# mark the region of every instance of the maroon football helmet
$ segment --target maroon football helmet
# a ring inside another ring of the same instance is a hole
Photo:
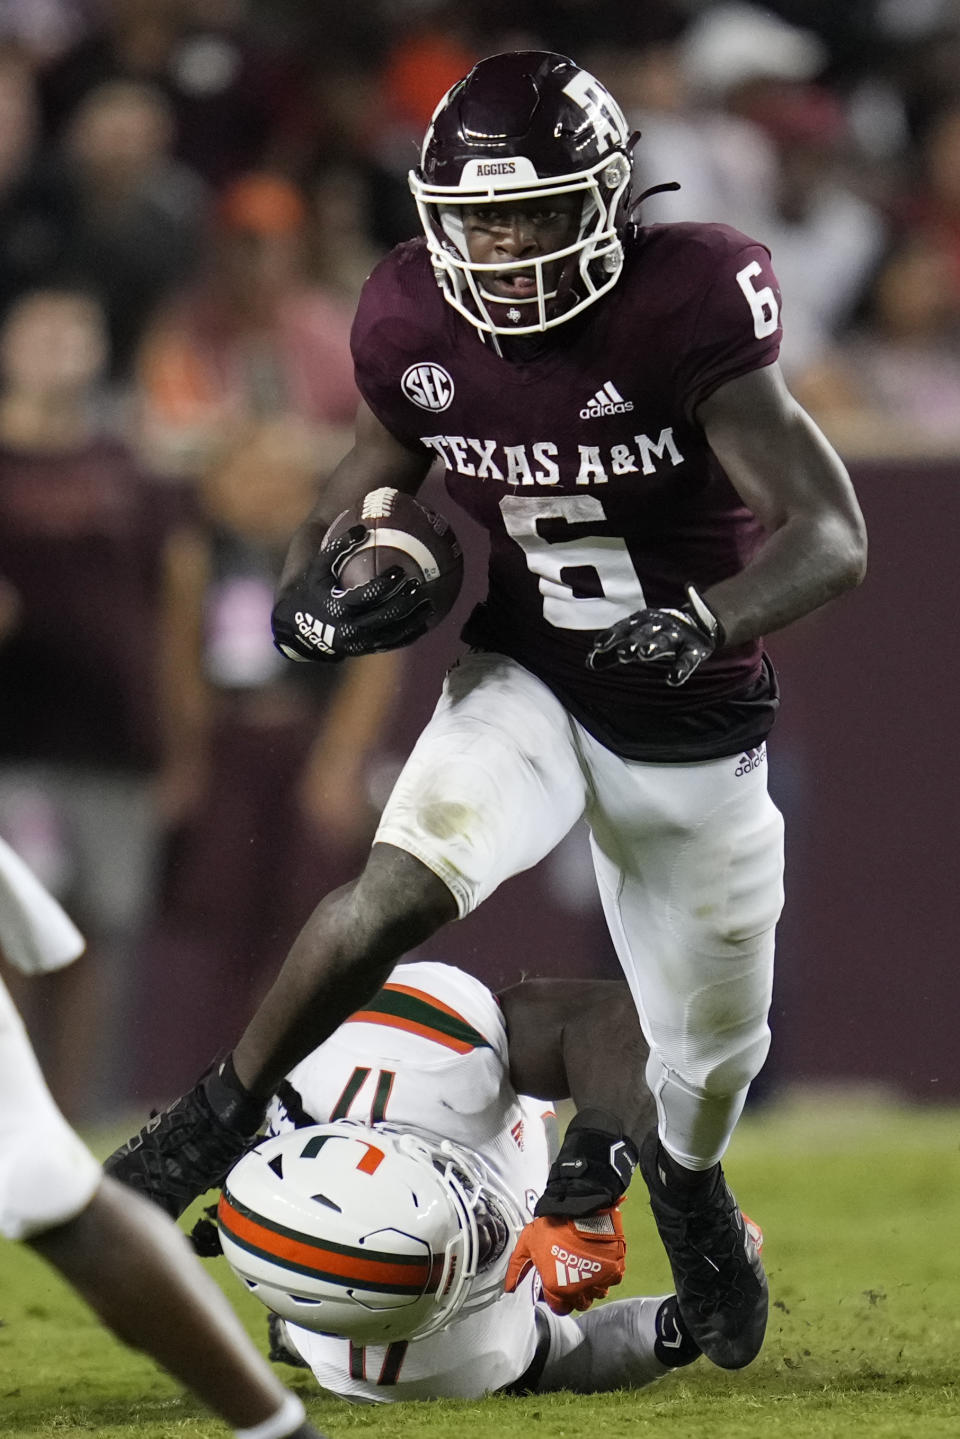
[[[437,280],[447,301],[484,335],[525,334],[542,331],[566,321],[596,301],[617,282],[623,263],[621,237],[630,203],[633,136],[617,103],[601,83],[562,54],[529,51],[499,54],[481,61],[441,99],[424,140],[419,167],[409,173],[409,181],[425,232]],[[464,209],[510,201],[535,201],[568,194],[580,198],[579,228],[573,243],[544,255],[508,263],[474,263],[468,254],[463,225]],[[486,290],[484,276],[512,272],[535,275],[536,295],[522,301],[509,301]],[[546,276],[559,274],[558,278],[549,289]]]

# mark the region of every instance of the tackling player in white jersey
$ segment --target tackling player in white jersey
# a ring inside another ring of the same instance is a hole
[[[495,997],[479,980],[449,965],[422,962],[397,965],[381,990],[293,1070],[270,1108],[269,1139],[242,1159],[228,1177],[219,1208],[220,1241],[235,1271],[270,1308],[274,1357],[307,1364],[323,1388],[356,1403],[566,1390],[592,1392],[645,1385],[697,1357],[699,1350],[681,1326],[674,1295],[616,1301],[575,1316],[568,1311],[606,1293],[622,1274],[624,1246],[619,1220],[597,1229],[595,1219],[554,1221],[552,1255],[536,1260],[548,1286],[544,1295],[530,1260],[509,1258],[548,1181],[556,1121],[551,1105],[529,1094],[567,1096],[585,1043],[610,1040],[614,1065],[627,1047],[644,1045],[627,987],[619,982],[546,980],[517,985]],[[590,1297],[582,1296],[583,1266],[593,1266],[598,1282]]]

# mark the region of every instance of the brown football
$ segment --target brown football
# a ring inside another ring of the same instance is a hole
[[[420,579],[434,606],[427,625],[431,628],[449,613],[458,598],[463,578],[463,558],[461,548],[448,521],[406,493],[384,486],[368,493],[358,505],[344,511],[334,520],[324,537],[324,544],[337,538],[354,525],[364,525],[367,535],[361,546],[335,567],[337,589],[342,591],[358,587],[394,566],[398,566],[407,574]]]

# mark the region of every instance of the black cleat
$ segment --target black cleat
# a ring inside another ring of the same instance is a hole
[[[768,1308],[768,1287],[760,1255],[763,1240],[759,1227],[742,1214],[718,1164],[715,1178],[704,1186],[704,1192],[685,1192],[672,1185],[662,1158],[656,1130],[651,1130],[641,1146],[639,1166],[650,1191],[651,1207],[672,1268],[680,1314],[690,1338],[711,1361],[724,1369],[738,1369],[750,1363],[760,1351],[766,1328]]]
[[[153,1114],[145,1126],[104,1161],[103,1172],[143,1195],[176,1220],[198,1196],[221,1186],[235,1163],[257,1141],[266,1108],[257,1101],[234,1105],[230,1118],[240,1122],[229,1124],[215,1112],[208,1098],[208,1086],[218,1083],[215,1071],[203,1077],[194,1088],[163,1111]]]

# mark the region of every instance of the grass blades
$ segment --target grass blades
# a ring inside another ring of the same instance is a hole
[[[914,1108],[840,1091],[786,1100],[746,1114],[725,1162],[728,1178],[743,1207],[763,1226],[773,1305],[765,1350],[748,1370],[726,1374],[703,1361],[643,1391],[588,1397],[559,1396],[360,1408],[323,1397],[303,1371],[284,1371],[285,1380],[302,1394],[313,1419],[334,1439],[368,1432],[382,1439],[446,1439],[456,1429],[469,1429],[471,1439],[627,1439],[646,1435],[688,1439],[917,1439],[960,1434],[960,1245],[960,1113],[950,1108]],[[119,1439],[221,1439],[229,1432],[143,1357],[124,1349],[102,1329],[71,1291],[30,1252],[0,1240],[0,1439],[54,1439],[83,1435]],[[669,1272],[638,1181],[623,1211],[629,1241],[628,1278],[615,1296],[668,1290]],[[222,1260],[210,1263],[261,1346],[265,1340],[265,1311],[233,1281]],[[108,1152],[113,1137],[96,1149]]]

